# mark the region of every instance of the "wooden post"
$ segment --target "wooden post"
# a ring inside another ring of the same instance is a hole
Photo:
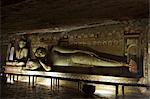
[[[118,85],[114,85],[116,86],[116,99],[118,98],[118,87],[119,89]]]
[[[78,91],[80,91],[80,81],[78,81]]]
[[[15,75],[13,75],[13,81],[15,81]]]
[[[34,87],[34,77],[33,75],[32,82],[32,87]]]
[[[53,85],[53,78],[51,76],[51,90],[53,90],[53,87],[52,89]]]
[[[124,97],[124,85],[122,85],[122,94]]]
[[[10,77],[10,84],[11,82],[11,74],[9,75]]]
[[[17,83],[18,81],[18,74],[17,76]]]
[[[58,79],[58,92],[59,90],[59,77]]]
[[[30,81],[31,83],[30,78],[30,74],[29,76],[29,80],[28,84],[30,87]]]

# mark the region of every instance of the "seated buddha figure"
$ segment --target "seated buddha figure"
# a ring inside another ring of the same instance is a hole
[[[26,46],[26,42],[27,44],[26,40],[22,39],[20,39],[18,45],[18,50],[16,47],[16,49],[13,47],[11,47],[10,51],[10,55],[8,61],[7,60],[6,65],[19,66],[24,66],[28,58],[28,48]],[[12,49],[14,50],[13,54],[14,53],[16,54],[12,55]],[[11,56],[11,61],[10,59]]]
[[[32,59],[28,60],[25,68],[23,69],[33,70],[35,70],[40,71],[38,70],[43,71],[50,71],[51,69],[50,64],[51,66],[50,61],[51,60],[48,60],[47,56],[47,52],[45,48],[41,47],[40,47],[38,48],[37,48],[34,54],[36,58],[37,59]]]

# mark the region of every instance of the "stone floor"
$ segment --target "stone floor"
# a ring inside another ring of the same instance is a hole
[[[16,82],[13,84],[9,84],[9,83],[4,86],[1,86],[1,99],[113,99],[117,98],[115,96],[111,96],[111,97],[106,95],[96,94],[95,94],[91,96],[88,95],[82,92],[77,90],[77,89],[66,87],[60,86],[59,90],[51,90],[50,87],[42,85],[37,85],[37,86],[33,88],[28,86],[28,83],[22,82]],[[129,94],[124,97],[121,95],[118,96],[118,99],[150,99],[150,97],[143,95],[139,93],[140,94],[134,93],[136,94],[131,93],[133,94]]]

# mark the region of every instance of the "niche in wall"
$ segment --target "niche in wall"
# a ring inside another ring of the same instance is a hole
[[[141,37],[140,33],[124,33],[124,47],[125,55],[127,58],[127,63],[129,63],[131,59],[134,60],[137,66],[136,70],[137,68],[137,75],[138,77],[143,76],[143,56],[142,51],[143,53],[143,48],[141,48]]]

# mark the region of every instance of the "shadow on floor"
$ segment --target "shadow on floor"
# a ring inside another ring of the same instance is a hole
[[[2,86],[1,91],[1,99],[115,99],[115,97],[106,97],[98,95],[88,95],[80,91],[79,91],[76,89],[64,87],[61,86],[58,91],[57,89],[51,90],[49,86],[37,85],[33,88],[28,86],[28,83],[22,82],[16,82],[13,84],[7,84],[4,86]],[[118,99],[149,99],[149,97],[141,95],[142,94],[131,94],[133,95],[124,96],[126,97],[118,96]]]

